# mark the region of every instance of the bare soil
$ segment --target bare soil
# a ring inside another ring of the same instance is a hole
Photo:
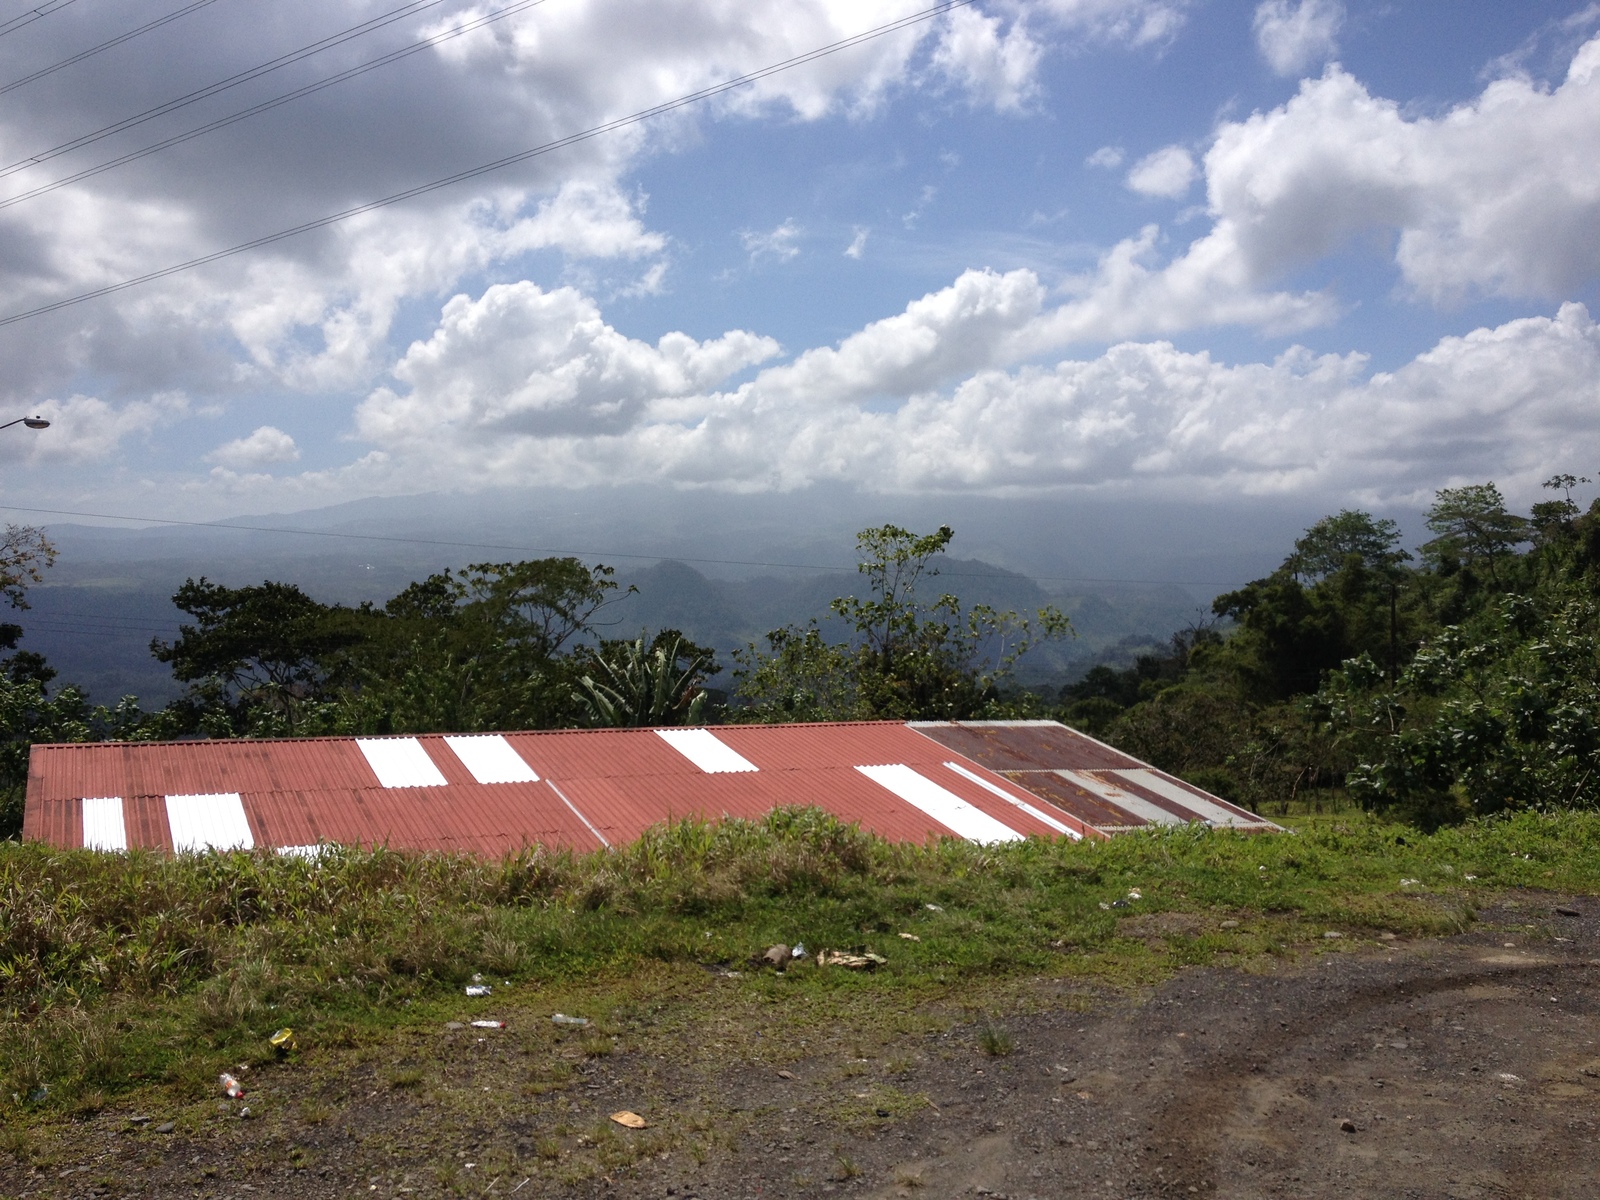
[[[250,1097],[186,1109],[173,1132],[156,1132],[166,1115],[110,1107],[33,1140],[0,1162],[0,1194],[8,1196],[345,1196],[802,1197],[1286,1197],[1569,1198],[1600,1196],[1600,899],[1505,896],[1461,936],[1421,941],[1327,939],[1318,952],[1245,969],[1187,969],[1140,997],[1089,994],[1063,980],[1036,980],[1014,996],[1017,1011],[988,1028],[941,1012],[885,1030],[787,1040],[779,1002],[733,1003],[739,982],[707,976],[700,989],[729,988],[729,1023],[673,1028],[665,1000],[655,1025],[647,1005],[611,1039],[539,1029],[425,1031],[376,1053],[356,1048],[257,1072]],[[1133,918],[1124,931],[1148,939],[1191,933],[1196,918]],[[648,1127],[630,1131],[607,1120],[623,1108],[641,1113]]]

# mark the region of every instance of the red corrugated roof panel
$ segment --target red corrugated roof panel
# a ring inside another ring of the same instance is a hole
[[[782,805],[815,805],[887,838],[920,842],[962,829],[971,837],[1057,836],[1062,829],[1091,836],[1146,822],[1116,799],[1161,821],[1201,818],[1253,828],[1276,827],[1062,726],[1037,723],[907,724],[868,722],[773,726],[727,726],[690,734],[682,750],[651,729],[510,733],[504,740],[538,777],[538,782],[480,783],[442,735],[420,735],[411,745],[367,747],[391,784],[431,783],[435,786],[384,786],[357,738],[41,745],[32,749],[24,836],[63,847],[85,844],[84,799],[119,797],[127,846],[171,849],[167,796],[237,793],[258,847],[295,847],[327,842],[497,855],[536,843],[583,850],[630,841],[652,825],[681,818],[758,817]],[[100,803],[96,827],[105,838],[106,804]]]

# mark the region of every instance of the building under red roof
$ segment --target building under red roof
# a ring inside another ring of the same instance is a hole
[[[1274,824],[1054,721],[881,722],[378,737],[36,745],[32,748],[23,837],[66,848],[198,850],[257,847],[293,850],[331,843],[500,855],[535,843],[586,850],[629,842],[654,824],[686,817],[758,817],[781,805],[815,805],[886,838],[918,842],[951,835],[988,843],[1034,836],[1101,837],[1134,828],[1199,821],[1246,830],[1278,830]]]

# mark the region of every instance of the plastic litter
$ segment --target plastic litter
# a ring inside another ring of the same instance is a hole
[[[251,1117],[252,1111],[250,1107],[247,1105],[242,1107],[238,1115],[240,1119],[247,1119]]]
[[[493,989],[488,985],[477,984],[467,986],[464,990],[467,996],[472,997],[480,997],[490,995]]]
[[[49,1089],[47,1085],[39,1085],[32,1089],[28,1094],[28,1102],[32,1104],[42,1103],[47,1098],[49,1093]]]
[[[1142,899],[1142,892],[1136,888],[1129,891],[1127,898],[1131,900],[1138,900]]]
[[[901,939],[920,942],[921,938],[917,935],[907,932],[902,932],[898,935]]]
[[[805,957],[807,953],[803,943],[797,943],[792,949],[790,953],[792,959],[800,959]]]
[[[610,1121],[631,1129],[642,1129],[647,1127],[647,1122],[638,1114],[628,1110],[621,1110],[610,1115]]]
[[[887,959],[870,951],[859,954],[826,950],[818,952],[817,961],[819,966],[837,966],[855,970],[870,970],[888,963]]]
[[[293,1029],[286,1027],[278,1030],[269,1038],[269,1044],[276,1050],[282,1052],[288,1052],[297,1048]]]
[[[943,910],[942,906],[932,903],[926,903],[924,906],[927,911],[942,912]]]
[[[482,1019],[472,1021],[471,1025],[476,1028],[493,1029],[502,1029],[506,1027],[506,1022],[499,1020]]]
[[[575,1027],[587,1027],[590,1023],[589,1019],[580,1017],[572,1016],[557,1012],[551,1018],[552,1022],[557,1025]]]
[[[237,1078],[230,1073],[224,1072],[219,1077],[219,1085],[226,1096],[230,1098],[239,1098],[245,1095],[245,1091]]]

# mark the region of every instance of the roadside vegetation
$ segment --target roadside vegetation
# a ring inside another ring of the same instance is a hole
[[[115,856],[13,843],[0,846],[0,1108],[13,1119],[94,1110],[133,1090],[192,1104],[213,1095],[218,1072],[274,1059],[269,1035],[288,1026],[302,1049],[358,1045],[462,1013],[464,986],[479,975],[495,990],[486,1012],[511,1006],[542,1021],[578,996],[599,1037],[620,1004],[640,1002],[641,982],[679,972],[671,989],[718,1002],[708,989],[736,971],[738,988],[765,989],[776,976],[759,958],[774,943],[807,947],[784,971],[784,995],[806,997],[795,1019],[873,1028],[935,1008],[1005,1007],[1007,988],[1045,976],[1114,989],[1151,985],[1180,967],[1348,947],[1378,936],[1456,933],[1472,923],[1475,898],[1518,886],[1570,893],[1600,891],[1600,816],[1523,814],[1469,822],[1428,835],[1358,813],[1308,822],[1296,836],[1264,837],[1192,828],[1090,843],[1033,841],[989,848],[952,840],[921,847],[884,842],[814,810],[779,810],[764,821],[658,827],[632,846],[580,856],[534,848],[501,861],[330,849],[317,860],[246,852],[170,858],[138,852]],[[875,953],[887,961],[873,972],[815,965],[818,950]],[[1199,917],[1149,938],[1148,926],[1180,912]]]

